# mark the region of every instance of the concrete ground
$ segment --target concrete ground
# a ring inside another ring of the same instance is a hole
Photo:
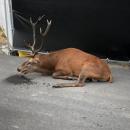
[[[0,55],[0,130],[129,130],[130,128],[130,68],[118,66],[111,66],[112,71],[114,78],[114,83],[108,83],[94,82],[86,83],[86,86],[82,88],[64,88],[60,89],[52,88],[51,86],[56,83],[67,82],[74,82],[72,81],[66,81],[53,79],[47,76],[43,76],[39,74],[31,74],[24,77],[17,74],[16,67],[24,60],[16,57],[6,56]]]

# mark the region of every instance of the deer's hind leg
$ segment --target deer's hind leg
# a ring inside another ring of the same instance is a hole
[[[91,79],[100,80],[100,76],[101,78],[100,73],[97,73],[99,72],[95,69],[97,68],[92,65],[89,65],[85,66],[87,65],[83,66],[83,68],[82,68],[77,81],[74,83],[66,83],[58,84],[53,86],[54,88],[58,88],[71,87],[83,87],[85,84],[86,79]]]
[[[69,79],[72,78],[72,79],[77,79],[77,81],[75,83],[61,83],[61,84],[56,84],[56,85],[53,85],[54,88],[64,88],[64,87],[81,87],[84,86],[84,83],[85,83],[86,77],[81,73],[78,78],[77,77],[70,77],[69,75],[63,75],[63,72],[62,73],[60,71],[58,72],[53,73],[53,76],[54,78],[60,78],[61,79],[62,78],[62,79]],[[62,75],[61,75],[62,74]]]
[[[77,81],[74,86],[77,87],[83,87],[85,85],[86,79],[88,81],[92,81],[92,79],[99,80],[100,80],[100,74],[96,73],[96,72],[95,70],[94,72],[94,68],[90,67],[86,67],[88,68],[83,68],[80,73]],[[91,68],[91,69],[90,70],[90,68]],[[93,69],[93,70],[92,70],[92,69]]]
[[[73,83],[64,83],[53,85],[54,88],[58,88],[71,87],[80,87],[84,86],[86,78],[85,76],[81,74],[77,79],[77,81]],[[73,78],[73,77],[72,76],[72,78]],[[75,78],[75,77],[74,76],[74,78]]]

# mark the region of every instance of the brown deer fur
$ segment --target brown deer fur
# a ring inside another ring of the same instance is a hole
[[[77,81],[74,83],[66,83],[54,85],[53,87],[79,87],[84,86],[85,82],[86,79],[90,79],[100,81],[105,81],[112,82],[112,75],[108,65],[103,61],[99,58],[95,56],[82,51],[78,49],[72,48],[66,48],[68,49],[64,49],[49,53],[50,54],[38,54],[36,55],[32,58],[24,62],[17,70],[22,73],[25,74],[33,72],[38,72],[46,74],[52,74],[53,79],[54,78],[61,79],[76,79],[77,76]]]

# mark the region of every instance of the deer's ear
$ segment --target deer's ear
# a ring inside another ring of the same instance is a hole
[[[33,58],[33,62],[36,64],[39,64],[40,62],[39,58],[35,58],[34,60]]]
[[[34,58],[34,55],[31,55],[29,54],[24,57],[28,58],[32,58],[30,59]]]

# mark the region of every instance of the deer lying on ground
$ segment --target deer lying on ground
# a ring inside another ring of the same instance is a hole
[[[85,85],[85,81],[88,79],[100,81],[105,81],[112,82],[112,75],[108,65],[102,60],[99,58],[93,55],[87,53],[75,48],[69,48],[56,51],[48,53],[49,54],[38,54],[36,50],[34,49],[35,43],[31,46],[30,47],[33,53],[32,56],[30,53],[29,58],[29,60],[25,61],[21,66],[17,68],[18,71],[24,74],[35,72],[43,73],[44,74],[49,75],[51,74],[53,78],[60,79],[76,79],[76,82],[72,83],[66,83],[54,85],[53,87],[59,87],[57,88],[68,87],[81,87]],[[44,33],[41,31],[42,36],[45,36],[47,33],[50,27],[51,23],[51,21],[47,21],[48,25]]]

